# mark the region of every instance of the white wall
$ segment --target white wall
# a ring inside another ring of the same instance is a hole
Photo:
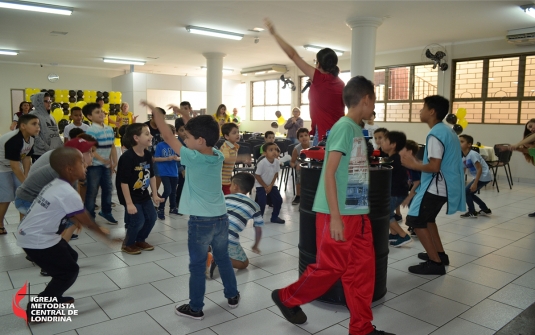
[[[56,66],[49,66],[41,67],[38,65],[28,65],[9,63],[0,63],[0,133],[4,133],[8,131],[12,119],[11,110],[11,99],[10,90],[31,88],[93,90],[108,91],[112,90],[111,78],[118,75],[121,72],[115,71],[93,69],[75,68]],[[48,81],[47,76],[52,73],[59,75],[59,80],[54,83]]]

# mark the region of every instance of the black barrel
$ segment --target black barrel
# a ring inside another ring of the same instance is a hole
[[[370,167],[370,175],[369,196],[370,212],[369,216],[371,223],[374,242],[376,265],[375,287],[373,301],[379,300],[387,293],[386,285],[389,245],[388,241],[390,194],[392,167]],[[299,274],[303,273],[308,265],[316,262],[316,244],[315,213],[312,208],[321,173],[321,166],[314,166],[310,167],[306,164],[301,164],[301,190],[300,213],[299,250]],[[342,305],[346,305],[343,287],[339,279],[326,293],[316,300],[324,302]]]

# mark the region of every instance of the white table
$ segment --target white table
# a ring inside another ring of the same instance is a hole
[[[483,147],[479,147],[479,152],[485,161],[497,161],[498,159],[494,151],[494,147],[482,146]]]

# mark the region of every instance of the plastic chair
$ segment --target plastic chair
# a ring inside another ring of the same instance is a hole
[[[487,162],[487,163],[493,174],[493,178],[494,178],[492,186],[496,185],[497,191],[499,192],[498,182],[496,178],[499,167],[504,167],[508,183],[509,183],[510,189],[512,189],[513,181],[509,163],[512,155],[512,151],[508,150],[501,151],[499,147],[508,146],[508,144],[496,144],[494,147],[494,152],[498,159],[497,161]]]
[[[252,164],[236,163],[233,172],[234,173],[244,172],[249,173],[254,173],[256,167]],[[239,143],[240,146],[238,150],[238,156],[245,155],[249,155],[247,156],[251,157],[252,151],[250,145],[246,143],[243,144]]]
[[[416,155],[416,158],[421,161],[423,161],[424,154],[426,146],[425,144],[418,144],[419,148],[419,150]]]
[[[279,181],[279,189],[280,191],[281,187],[283,181],[285,184],[285,191],[287,190],[287,186],[288,180],[291,175],[293,188],[294,197],[296,193],[295,184],[296,180],[295,179],[295,169],[290,166],[286,166],[286,167],[281,168],[281,177]],[[287,154],[291,156],[295,147],[298,144],[292,144],[288,146],[287,150]]]

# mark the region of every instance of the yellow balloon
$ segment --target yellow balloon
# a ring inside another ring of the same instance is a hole
[[[75,106],[82,108],[88,103],[84,101],[80,101],[76,103]]]
[[[456,122],[464,128],[462,129],[466,129],[466,128],[468,124],[468,121],[467,120],[463,118],[464,119],[458,119],[458,122]]]
[[[27,88],[26,90],[25,88],[25,93],[26,95],[30,95],[30,97],[33,93],[33,89],[29,88]]]
[[[26,94],[25,99],[25,101],[30,102],[31,100],[31,94]]]
[[[52,115],[56,121],[57,122],[59,122],[63,117],[63,110],[61,108],[57,108],[53,110]]]
[[[117,98],[120,100],[122,97],[122,93],[120,92],[116,92]]]
[[[466,116],[467,112],[465,108],[459,108],[456,113],[456,115],[459,121],[459,119],[464,119]]]

